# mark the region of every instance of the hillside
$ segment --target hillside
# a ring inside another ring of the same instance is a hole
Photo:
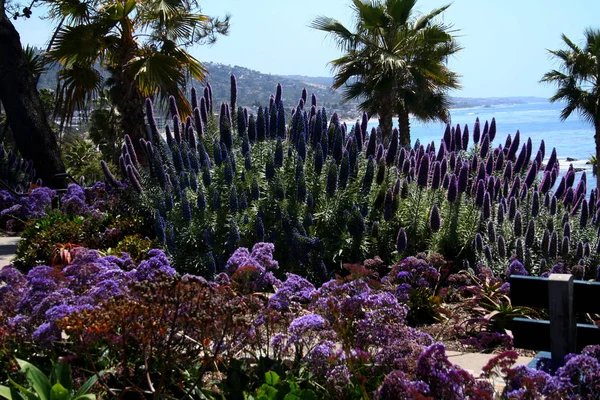
[[[267,105],[271,94],[275,92],[277,84],[281,83],[283,90],[283,101],[287,109],[295,107],[299,99],[303,88],[307,89],[309,97],[315,93],[319,107],[325,107],[330,113],[337,112],[342,119],[351,120],[359,118],[360,114],[357,110],[358,101],[353,101],[346,103],[342,100],[342,90],[331,90],[332,77],[310,77],[298,75],[275,75],[263,73],[243,67],[207,62],[205,64],[210,73],[207,79],[213,87],[213,97],[216,104],[230,101],[230,75],[234,74],[237,78],[238,88],[238,104],[254,112],[258,107]],[[510,104],[520,104],[545,101],[547,99],[531,97],[474,98],[460,97],[451,97],[451,108],[488,107]],[[39,88],[56,89],[56,77],[60,66],[54,65],[39,79]],[[205,85],[194,81],[194,87],[200,87]],[[103,72],[103,76],[107,77],[107,73]]]
[[[256,108],[260,105],[264,106],[268,103],[270,95],[275,93],[276,85],[280,83],[283,89],[283,101],[287,109],[296,105],[300,97],[303,88],[307,89],[309,97],[314,93],[317,98],[317,104],[332,112],[338,112],[341,118],[357,118],[356,106],[358,102],[343,103],[340,91],[334,91],[330,88],[331,78],[314,78],[298,76],[285,76],[266,74],[239,66],[230,66],[207,62],[206,66],[210,72],[208,79],[213,89],[214,100],[218,103],[230,100],[230,75],[235,74],[238,85],[238,104],[251,108]]]

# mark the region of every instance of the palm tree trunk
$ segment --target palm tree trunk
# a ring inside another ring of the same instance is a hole
[[[597,187],[599,191],[600,189],[600,121],[595,121],[597,122],[593,125],[596,129],[596,133],[594,136],[594,138],[596,142],[596,189]]]
[[[410,123],[409,114],[407,110],[403,106],[399,108],[398,113],[399,131],[400,145],[404,147],[410,147],[411,143],[410,132]]]
[[[382,107],[378,110],[379,119],[379,125],[382,132],[382,142],[385,142],[386,138],[391,136],[393,125],[393,112],[391,107]]]
[[[23,52],[19,34],[16,30],[7,16],[2,2],[0,9],[0,100],[3,104],[13,133],[17,148],[23,157],[32,161],[38,177],[42,179],[45,185],[56,188],[64,186],[64,179],[55,179],[54,175],[65,171],[64,163],[61,158],[55,135],[49,124],[37,91],[34,78],[29,68],[28,62]]]
[[[144,99],[134,79],[126,69],[127,64],[135,57],[136,45],[132,37],[124,35],[122,40],[119,57],[119,67],[116,71],[119,90],[119,98],[117,102],[118,109],[121,114],[121,123],[124,134],[128,134],[132,141],[139,161],[143,164],[147,162],[145,153],[142,148],[140,142],[140,138],[146,138],[146,127],[144,117]]]

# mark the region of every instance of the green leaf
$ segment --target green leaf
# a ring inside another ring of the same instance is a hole
[[[27,379],[41,400],[49,400],[49,396],[51,388],[50,380],[36,367],[30,363],[26,361],[18,359],[17,360],[21,368],[21,371],[25,374]]]
[[[6,386],[0,385],[0,397],[11,400],[27,400],[27,397],[24,396],[16,390],[14,388],[10,388]]]
[[[69,400],[70,396],[70,392],[64,387],[59,383],[55,383],[57,384],[53,385],[50,391],[50,400]]]
[[[51,384],[60,383],[69,393],[73,390],[72,373],[71,367],[68,363],[60,362],[54,366],[51,376]]]
[[[96,400],[96,398],[97,398],[95,394],[87,394],[80,396],[73,399],[74,400]]]
[[[24,397],[30,400],[38,400],[38,396],[26,388],[20,385],[16,382],[9,376],[8,379],[12,385],[22,393],[22,394],[27,397]]]
[[[278,384],[280,381],[278,374],[272,371],[269,371],[265,373],[265,381],[267,385],[274,386],[278,385]]]
[[[99,376],[105,375],[106,371],[102,371],[96,375],[94,375],[87,380],[79,389],[75,394],[74,396],[75,400],[79,398],[84,398],[87,393],[91,388],[97,381]]]

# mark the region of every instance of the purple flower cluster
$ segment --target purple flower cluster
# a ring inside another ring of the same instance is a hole
[[[28,196],[22,197],[16,197],[4,190],[0,190],[0,216],[15,217],[23,220],[45,216],[48,209],[51,205],[52,199],[57,196],[55,191],[46,187],[40,187],[32,190]]]
[[[136,267],[129,256],[124,253],[122,258],[111,256],[102,257],[97,251],[80,248],[75,254],[72,263],[61,269],[43,265],[34,268],[24,275],[11,266],[7,266],[0,270],[0,312],[8,318],[7,324],[25,337],[31,337],[38,345],[47,346],[60,338],[60,331],[56,325],[56,321],[70,314],[86,310],[92,310],[95,306],[116,296],[127,295],[129,283],[157,279],[161,274],[174,276],[175,272],[170,266],[165,254],[160,250],[151,250],[149,259],[142,262]]]
[[[310,302],[316,290],[313,284],[304,278],[294,274],[289,273],[285,275],[287,278],[277,290],[274,295],[269,298],[268,307],[279,310],[284,310],[289,309],[290,305],[294,303],[299,304],[306,304]]]
[[[270,291],[274,286],[277,287],[281,286],[281,282],[275,276],[272,271],[279,268],[278,262],[273,259],[274,245],[270,243],[261,242],[254,245],[250,253],[247,248],[241,247],[235,250],[233,254],[226,263],[225,269],[231,276],[231,281],[236,284],[236,288],[244,292],[251,292]]]
[[[61,209],[65,214],[70,215],[82,215],[87,213],[91,211],[90,207],[86,204],[86,197],[84,189],[80,186],[76,184],[70,184],[67,189],[67,191],[61,198]]]

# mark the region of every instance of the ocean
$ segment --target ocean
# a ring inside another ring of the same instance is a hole
[[[533,158],[538,149],[540,142],[544,139],[546,150],[546,159],[550,156],[552,149],[556,147],[561,173],[565,172],[571,163],[579,171],[576,176],[575,185],[579,180],[581,175],[585,170],[587,181],[587,194],[596,187],[596,181],[591,172],[591,165],[586,164],[590,156],[595,153],[594,132],[593,126],[587,124],[575,113],[565,121],[560,121],[560,112],[564,105],[563,103],[539,102],[535,103],[504,105],[489,107],[460,108],[451,110],[452,125],[460,124],[462,129],[466,123],[472,135],[475,119],[479,117],[482,129],[486,120],[496,119],[497,133],[493,144],[495,148],[500,144],[504,145],[506,138],[509,134],[513,137],[518,129],[521,133],[521,146],[530,136],[533,144]],[[423,145],[434,141],[437,149],[444,132],[445,124],[439,123],[431,123],[425,124],[411,119],[411,138],[413,145],[418,138]],[[377,120],[370,120],[369,128],[379,125]],[[469,140],[470,146],[473,142],[470,136]],[[567,162],[567,158],[574,160]]]

